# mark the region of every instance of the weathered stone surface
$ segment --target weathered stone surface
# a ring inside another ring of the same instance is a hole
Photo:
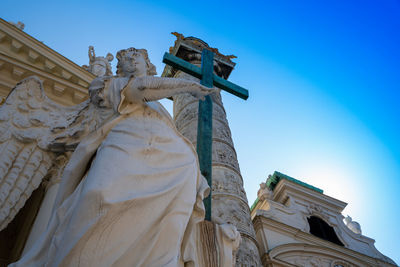
[[[229,128],[224,123],[220,121],[214,120],[213,123],[213,139],[217,141],[224,142],[231,146],[233,149],[233,143],[231,137]],[[197,143],[196,139],[197,131],[197,119],[193,120],[180,129],[180,132],[193,143],[195,144]]]
[[[232,195],[240,198],[243,202],[247,203],[247,199],[246,194],[243,187],[242,179],[237,171],[220,166],[213,166],[213,175],[212,194],[215,196],[219,194]]]
[[[266,183],[261,183],[258,193],[258,200],[252,211],[252,216],[257,240],[263,260],[264,266],[275,266],[275,260],[299,266],[396,266],[393,261],[379,252],[374,245],[374,240],[360,234],[360,226],[354,223],[348,215],[344,223],[342,212],[347,204],[341,201],[325,195],[309,185],[290,177],[280,180],[272,189],[267,186],[278,174],[273,174]],[[311,229],[321,229],[326,233],[331,227],[333,235],[323,237],[318,235]],[[320,220],[318,227],[310,222],[311,217]],[[356,225],[349,226],[352,222]],[[322,226],[322,222],[327,226]]]
[[[177,111],[174,114],[174,119],[177,129],[180,130],[186,126],[189,123],[194,120],[197,121],[198,107],[198,101],[194,102],[190,101],[186,101],[185,105],[179,105],[181,107],[175,106]],[[222,118],[226,118],[225,109],[224,111],[223,107],[215,104],[213,106],[213,118],[214,122],[216,120],[227,125],[224,127],[228,127],[228,124],[226,120],[222,119]],[[218,94],[212,94],[215,95],[220,95]]]
[[[213,156],[213,164],[222,164],[231,168],[235,169],[240,172],[239,167],[239,165],[236,157],[236,153],[232,147],[225,143],[214,141],[212,150]]]
[[[96,57],[95,53],[94,48],[93,46],[89,46],[88,54],[89,58],[89,66],[85,65],[81,66],[90,72],[97,77],[108,76],[112,75],[112,68],[110,63],[114,58],[112,54],[110,53],[107,54],[106,57]]]
[[[218,224],[229,223],[235,225],[242,236],[242,241],[236,256],[236,266],[261,266],[261,261],[256,244],[254,228],[251,222],[250,211],[247,200],[246,194],[243,188],[243,183],[235,150],[220,93],[212,93],[213,105],[213,135],[212,162],[213,166],[212,183],[212,220]],[[179,95],[174,98],[174,120],[178,130],[196,146],[197,141],[197,130],[198,102],[192,97],[188,95]],[[180,71],[163,71],[169,75],[173,74],[173,77],[198,80],[189,75]],[[189,60],[192,64],[200,64],[198,56],[182,55],[185,60]]]
[[[78,92],[87,98],[87,90],[88,86],[95,76],[74,63],[34,38],[26,34],[13,24],[8,23],[0,18],[0,65],[3,65],[0,69],[0,99],[7,96],[19,81],[33,75],[39,77],[43,82],[44,88],[47,96],[57,103],[67,106],[71,106],[81,102],[81,98],[74,97],[74,93]],[[56,83],[65,88],[62,92],[58,91],[53,91],[53,84]]]
[[[204,219],[203,197],[208,191],[207,181],[200,175],[196,152],[188,141],[178,134],[170,117],[157,101],[184,91],[200,98],[217,91],[192,81],[155,77],[155,68],[148,58],[147,51],[143,49],[128,48],[117,52],[118,76],[96,78],[89,87],[90,101],[68,108],[57,105],[46,97],[41,82],[35,77],[26,79],[15,88],[0,109],[0,148],[4,148],[0,158],[0,186],[0,196],[5,198],[0,204],[0,226],[5,227],[23,198],[40,184],[46,174],[63,168],[63,162],[50,169],[54,156],[79,143],[64,170],[56,198],[48,201],[54,202],[48,225],[43,220],[45,216],[39,215],[38,222],[48,226],[40,239],[24,256],[9,266],[81,265],[90,266],[132,265],[151,266],[181,266],[192,259],[197,252],[192,246],[192,232],[198,222]],[[229,238],[229,233],[237,228],[225,228],[224,239]],[[63,254],[65,247],[71,248],[68,254]],[[232,244],[229,258],[236,249]],[[96,159],[91,161],[95,153]]]
[[[212,220],[220,224],[225,223],[230,223],[235,225],[240,232],[254,238],[255,234],[252,223],[247,219],[250,215],[250,211],[248,205],[241,199],[236,198],[232,196],[225,195],[216,195],[213,197],[212,208]]]
[[[242,236],[242,241],[236,256],[236,261],[237,265],[235,266],[248,267],[261,266],[260,257],[258,253],[258,249],[254,240],[249,238],[245,236]]]

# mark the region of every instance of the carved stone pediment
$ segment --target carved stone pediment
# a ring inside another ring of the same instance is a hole
[[[50,98],[60,104],[67,105],[71,105],[79,103],[87,98],[87,90],[88,86],[95,76],[76,64],[64,57],[47,46],[11,24],[1,19],[0,20],[0,97],[6,97],[12,88],[21,80],[27,77],[34,75],[40,78],[43,82],[46,93]]]
[[[321,248],[335,246],[340,246],[346,251],[355,251],[364,255],[388,264],[392,267],[393,261],[382,254],[374,247],[374,240],[361,234],[360,226],[349,217],[346,220],[346,225],[343,219],[342,211],[346,205],[346,203],[323,194],[322,190],[318,191],[311,186],[290,177],[287,179],[282,179],[274,184],[272,199],[262,198],[262,189],[260,192],[258,200],[252,209],[252,216],[255,227],[256,235],[263,248],[265,253],[274,248],[282,245],[303,242],[309,244],[319,244]],[[320,266],[332,266],[324,264]]]
[[[331,248],[305,244],[290,244],[278,246],[270,251],[269,256],[272,261],[275,260],[297,266],[312,267],[350,267],[373,266],[391,266],[382,262],[378,263],[373,258],[354,253],[345,253],[334,247]]]

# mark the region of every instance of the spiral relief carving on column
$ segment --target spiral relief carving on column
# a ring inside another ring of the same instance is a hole
[[[236,266],[261,266],[260,258],[256,242],[254,228],[251,221],[249,206],[244,188],[236,153],[232,139],[231,134],[220,94],[212,94],[213,104],[213,117],[212,180],[212,220],[216,223],[230,223],[236,226],[242,237],[242,241],[236,256]],[[197,131],[198,101],[190,95],[179,95],[174,98],[174,121],[178,130],[196,146]],[[173,47],[171,52],[175,51],[175,55],[188,61],[193,64],[200,66],[201,62],[201,48],[208,47],[205,43],[198,39],[190,37],[184,39],[185,47]],[[235,63],[231,62],[231,70],[226,72],[227,66],[225,63],[228,62],[226,58],[222,58],[217,53],[215,57],[218,62],[214,62],[214,69],[219,76],[227,78]],[[170,77],[190,79],[197,79],[187,74],[170,68],[163,71],[163,76]],[[188,50],[187,46],[193,45],[193,51]]]

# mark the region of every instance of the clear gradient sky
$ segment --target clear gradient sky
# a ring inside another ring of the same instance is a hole
[[[349,203],[344,212],[360,223],[364,235],[375,239],[377,249],[400,264],[400,141],[400,4],[400,0],[364,1],[232,1],[102,1],[70,1],[63,3],[56,1],[16,1],[2,0],[0,17],[8,21],[24,21],[26,32],[79,65],[88,64],[87,51],[89,45],[94,45],[97,55],[114,54],[120,49],[132,46],[147,49],[160,75],[165,65],[161,63],[163,54],[173,43],[176,38],[169,33],[176,31],[188,36],[199,37],[226,54],[235,54],[237,65],[229,80],[249,89],[250,97],[246,102],[224,93],[223,97],[250,206],[255,199],[259,184],[276,170],[323,189],[325,194]],[[171,110],[169,101],[162,101]]]

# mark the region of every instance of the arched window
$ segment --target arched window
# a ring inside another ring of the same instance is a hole
[[[334,227],[329,226],[326,222],[319,218],[315,216],[310,216],[312,217],[307,218],[310,228],[310,233],[313,235],[323,239],[334,243],[341,246],[344,246],[337,236],[333,228]]]

